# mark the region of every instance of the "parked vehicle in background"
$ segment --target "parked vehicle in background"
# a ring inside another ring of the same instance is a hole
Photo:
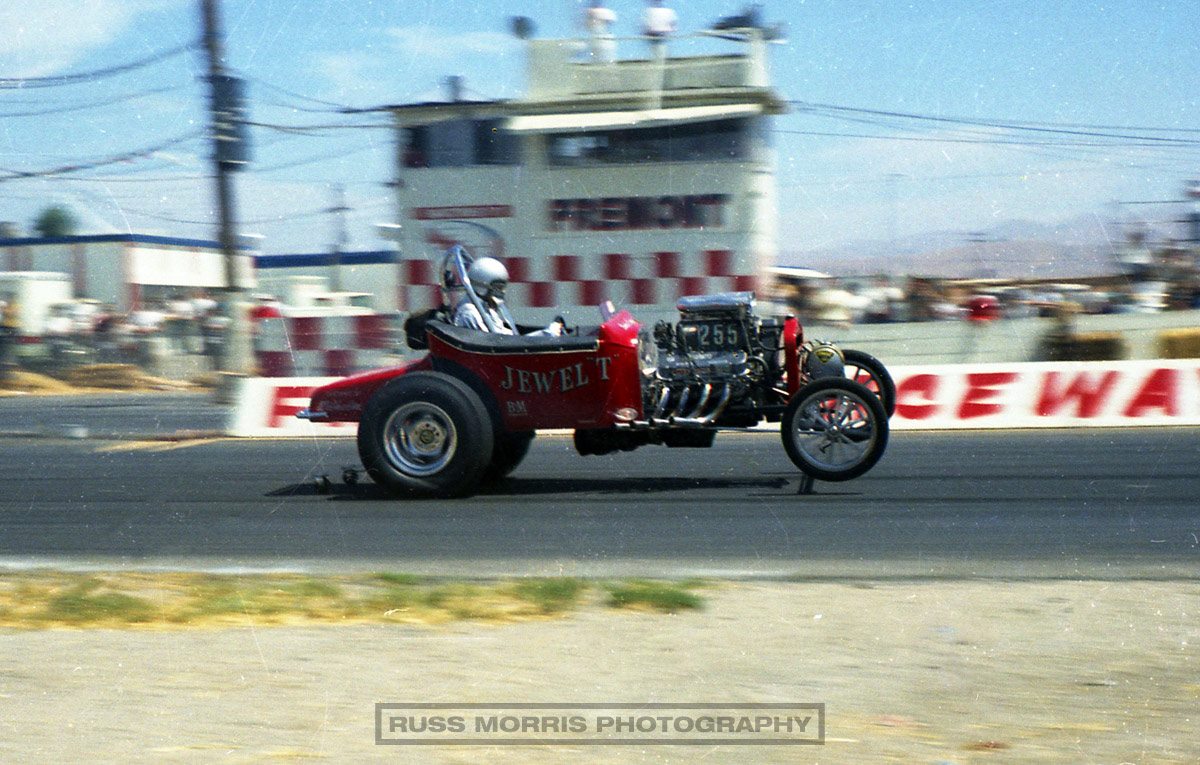
[[[39,338],[43,336],[54,306],[71,302],[73,295],[72,284],[68,274],[57,272],[29,271],[0,272],[0,300],[16,306],[17,326],[22,337]]]

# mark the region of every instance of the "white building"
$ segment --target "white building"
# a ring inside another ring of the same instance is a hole
[[[776,261],[776,198],[769,118],[787,108],[769,85],[765,40],[757,28],[671,39],[672,55],[656,60],[644,40],[622,40],[622,52],[639,52],[639,58],[596,63],[581,58],[580,40],[528,40],[528,95],[513,101],[457,101],[391,106],[399,132],[397,199],[402,226],[399,308],[414,311],[436,304],[437,254],[457,241],[478,254],[493,254],[506,262],[512,281],[507,299],[524,322],[544,322],[561,312],[572,322],[594,322],[596,305],[606,299],[631,308],[643,323],[673,316],[680,295],[766,287],[768,267]],[[673,55],[684,48],[699,50],[695,55]]]
[[[75,298],[93,299],[113,306],[121,312],[134,311],[148,303],[220,289],[226,286],[225,262],[218,245],[214,242],[137,234],[106,234],[46,238],[40,237],[0,238],[0,271],[45,271],[69,274]],[[239,285],[248,290],[255,286],[252,256],[248,253],[236,257]]]
[[[393,249],[382,250],[350,252],[258,255],[254,258],[256,274],[260,292],[272,294],[286,305],[296,308],[313,308],[323,300],[332,301],[381,313],[398,311],[400,275],[399,254]]]

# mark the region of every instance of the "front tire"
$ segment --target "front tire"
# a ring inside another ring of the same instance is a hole
[[[879,397],[865,386],[847,379],[832,377],[818,379],[802,387],[787,405],[781,424],[781,436],[785,450],[792,462],[806,474],[820,480],[834,482],[850,480],[864,474],[876,464],[885,450],[889,433],[887,416]]]
[[[845,373],[846,377],[865,386],[879,397],[889,418],[895,414],[896,406],[896,388],[892,377],[884,365],[875,357],[863,351],[844,349]]]
[[[440,372],[411,372],[392,381],[373,395],[364,410],[358,430],[358,449],[364,467],[375,482],[395,493],[440,496],[460,496],[471,492],[479,483],[493,456],[493,432],[490,418],[479,396],[458,379]]]

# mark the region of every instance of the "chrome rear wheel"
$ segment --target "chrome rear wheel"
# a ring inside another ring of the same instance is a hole
[[[365,468],[374,481],[399,494],[417,494],[441,496],[457,496],[469,493],[478,486],[493,457],[493,424],[480,398],[468,385],[453,376],[436,372],[419,371],[405,374],[393,380],[374,394],[365,408],[359,425],[358,440],[359,454]]]
[[[399,470],[417,476],[425,476],[435,474],[445,468],[456,452],[458,440],[457,430],[450,416],[440,407],[426,401],[415,401],[399,407],[389,416],[384,428],[385,448],[389,461]]]

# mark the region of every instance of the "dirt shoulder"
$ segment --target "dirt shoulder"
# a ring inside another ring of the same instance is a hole
[[[59,376],[52,376],[21,369],[5,370],[0,375],[0,396],[59,395],[83,395],[99,393],[207,390],[215,383],[211,376],[194,381],[173,380],[151,375],[135,366],[126,364],[97,364],[77,367]]]
[[[1200,702],[1196,647],[1200,644],[1200,582],[950,582],[853,584],[827,583],[727,583],[704,591],[705,608],[668,614],[615,610],[596,602],[557,618],[498,624],[458,621],[438,625],[262,626],[250,616],[219,627],[172,629],[0,629],[0,759],[43,762],[77,759],[102,751],[111,760],[235,762],[309,758],[448,762],[689,762],[696,761],[1001,763],[1191,763],[1200,757],[1194,718]],[[820,747],[446,747],[417,749],[374,745],[375,702],[825,702],[828,742]]]

